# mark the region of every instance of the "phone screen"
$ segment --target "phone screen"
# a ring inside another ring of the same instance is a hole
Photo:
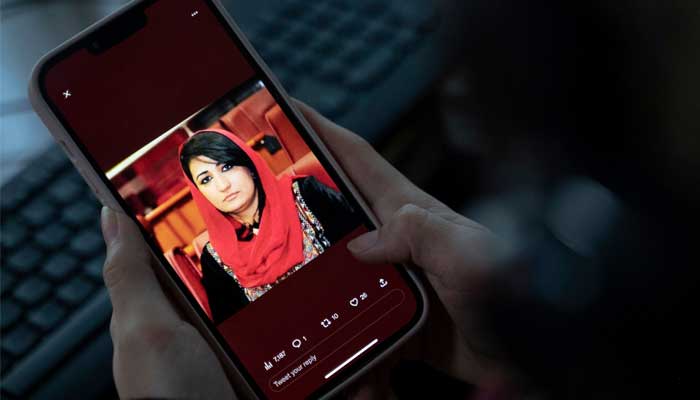
[[[348,241],[374,227],[267,77],[213,5],[204,0],[163,1],[146,1],[46,62],[39,79],[44,98],[126,210],[141,224],[148,240],[194,306],[261,398],[297,398],[322,395],[404,334],[419,321],[423,305],[417,288],[402,268],[391,265],[365,265],[355,260],[345,247]]]

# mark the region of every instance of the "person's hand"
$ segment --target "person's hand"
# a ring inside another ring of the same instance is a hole
[[[137,227],[131,220],[122,213],[103,208],[102,215],[102,227],[107,247],[107,256],[104,269],[104,278],[113,306],[113,311],[110,328],[114,349],[113,365],[115,384],[121,398],[169,398],[234,399],[235,395],[222,367],[211,349],[197,330],[180,316],[163,291],[151,267],[154,261]]]
[[[490,233],[479,225],[457,214],[416,187],[387,162],[364,140],[327,120],[305,105],[297,103],[301,110],[338,160],[384,225],[381,229],[354,241],[350,249],[359,259],[370,262],[404,262],[416,264],[425,271],[439,301],[434,301],[426,329],[403,350],[385,362],[387,367],[365,377],[351,390],[354,398],[385,398],[390,392],[386,370],[399,358],[423,359],[464,381],[477,382],[490,378],[501,366],[484,355],[490,347],[473,324],[472,302],[490,275],[486,249],[492,241]],[[153,260],[136,226],[120,212],[103,210],[103,230],[108,250],[104,276],[114,309],[110,328],[114,344],[114,366],[115,384],[122,398],[235,398],[234,391],[214,353],[196,329],[179,314],[163,291],[151,267]]]
[[[382,225],[379,229],[362,235],[349,243],[348,248],[359,260],[370,263],[402,263],[419,267],[425,274],[433,290],[428,294],[437,296],[439,302],[433,302],[430,317],[425,328],[397,357],[421,359],[457,378],[474,384],[502,385],[510,374],[498,348],[480,328],[479,303],[487,290],[495,273],[492,255],[499,242],[486,228],[458,214],[417,187],[379,155],[366,141],[345,129],[336,125],[302,103],[297,103],[300,109],[362,194]],[[359,385],[355,398],[381,398],[387,394],[386,382],[376,385],[382,377],[370,376],[366,385]]]

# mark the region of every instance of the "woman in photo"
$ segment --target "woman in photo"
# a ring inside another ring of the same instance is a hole
[[[324,185],[312,176],[286,176],[277,178],[258,154],[232,133],[224,130],[208,130],[194,134],[180,148],[180,161],[194,200],[207,226],[209,241],[204,248],[201,256],[202,282],[207,294],[214,322],[219,323],[250,302],[256,300],[275,285],[300,269],[357,226],[359,222],[347,201],[340,193]]]

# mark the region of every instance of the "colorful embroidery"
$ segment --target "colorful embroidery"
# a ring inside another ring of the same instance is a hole
[[[242,287],[235,274],[231,268],[223,263],[218,254],[210,243],[206,243],[206,248],[215,260],[235,281],[243,290],[249,301],[255,301],[274,286],[288,277],[300,269],[321,254],[331,245],[325,235],[325,232],[320,222],[311,211],[306,204],[299,190],[298,182],[294,181],[292,185],[298,214],[302,229],[303,235],[303,249],[304,259],[303,263],[294,266],[273,283],[249,288]]]
[[[320,222],[309,209],[300,193],[298,183],[296,180],[292,185],[298,211],[302,222],[303,227],[304,223],[313,225],[313,229],[309,227],[309,236],[313,238],[315,242],[320,242],[315,244],[320,248],[320,253],[322,253],[324,249],[330,247],[330,243],[325,236],[325,232]]]

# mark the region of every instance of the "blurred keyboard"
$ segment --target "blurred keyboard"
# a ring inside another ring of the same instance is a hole
[[[322,113],[332,119],[337,119],[353,108],[353,102],[361,98],[363,92],[370,93],[399,63],[403,57],[411,53],[427,32],[432,31],[436,25],[436,13],[427,1],[422,8],[407,2],[403,4],[386,1],[347,1],[333,0],[324,2],[298,1],[288,5],[275,13],[265,15],[260,23],[249,33],[249,38],[263,58],[280,80],[287,91],[317,107]]]
[[[1,278],[2,300],[0,312],[2,335],[0,364],[2,371],[3,397],[11,393],[23,398],[47,374],[60,365],[66,356],[82,347],[86,339],[105,329],[111,312],[110,304],[102,285],[101,271],[104,259],[104,245],[101,237],[98,218],[100,205],[57,145],[41,155],[28,167],[3,186],[0,200],[2,217],[1,234],[2,257]]]
[[[104,250],[98,219],[100,205],[58,147],[53,146],[2,187],[1,269],[2,299],[1,319],[2,351],[1,365],[3,398],[57,398],[102,398],[105,393],[114,394],[111,379],[111,345],[107,330],[111,309],[101,278]],[[252,5],[224,3],[268,64],[290,93],[373,141],[407,109],[444,68],[430,39],[439,19],[430,1],[403,2],[378,0],[330,0],[323,2],[294,1],[256,13],[254,18],[241,20],[238,11],[245,16]]]

